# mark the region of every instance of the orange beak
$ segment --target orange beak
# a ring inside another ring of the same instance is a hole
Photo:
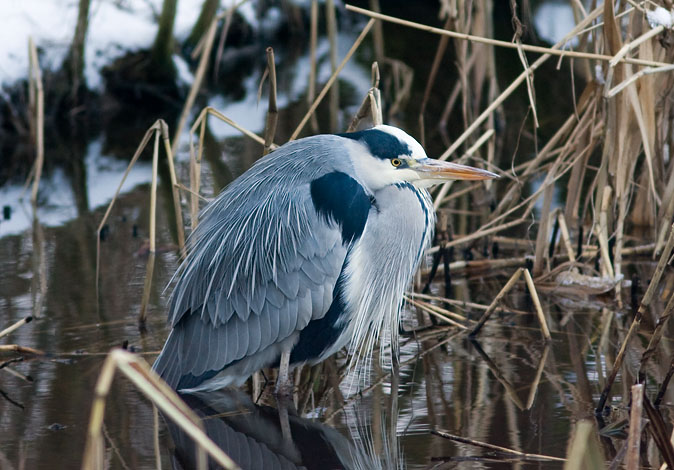
[[[424,179],[459,180],[482,180],[499,178],[498,175],[489,171],[465,165],[427,158],[419,161],[412,169],[419,173],[420,177]]]

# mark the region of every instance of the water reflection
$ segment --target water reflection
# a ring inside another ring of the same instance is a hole
[[[303,468],[309,470],[343,469],[348,470],[396,468],[399,461],[395,438],[386,437],[386,429],[379,429],[376,441],[369,428],[356,424],[348,429],[348,436],[319,420],[300,417],[296,413],[293,404],[280,402],[273,406],[255,404],[247,394],[238,390],[227,389],[216,392],[181,395],[186,402],[202,420],[208,436],[217,444],[244,470],[266,470]],[[172,457],[172,465],[174,469],[188,470],[197,467],[197,456],[194,441],[180,428],[167,419],[167,426],[175,447]],[[209,460],[209,468],[216,468],[215,462]]]

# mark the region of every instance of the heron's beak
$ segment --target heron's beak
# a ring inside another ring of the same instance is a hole
[[[484,180],[488,179],[499,178],[498,175],[489,171],[464,165],[433,159],[428,158],[416,161],[418,164],[410,167],[417,172],[422,179],[460,180]]]

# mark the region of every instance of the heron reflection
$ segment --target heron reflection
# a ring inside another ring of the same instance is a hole
[[[348,429],[345,434],[319,420],[300,417],[280,403],[278,408],[262,405],[256,405],[246,393],[233,389],[224,389],[216,392],[186,394],[182,397],[201,419],[209,437],[219,446],[244,470],[306,469],[329,470],[343,469],[347,470],[384,469],[396,468],[403,459],[399,457],[396,439],[386,435],[385,426],[378,430],[372,429],[353,418],[359,412],[347,413]],[[195,442],[179,427],[167,418],[168,429],[175,446],[172,458],[173,469],[188,470],[196,468],[197,456]],[[209,468],[218,468],[215,462],[209,460]],[[372,438],[378,431],[384,434]]]

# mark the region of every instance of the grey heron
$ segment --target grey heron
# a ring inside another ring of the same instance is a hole
[[[427,187],[450,179],[481,180],[498,177],[489,171],[428,158],[421,144],[402,130],[385,125],[347,134],[313,136],[289,142],[256,162],[203,209],[198,226],[189,239],[189,253],[175,276],[177,280],[169,304],[170,335],[153,367],[171,387],[184,392],[210,390],[243,383],[252,373],[265,367],[280,367],[275,392],[286,396],[291,390],[288,375],[290,367],[306,363],[317,364],[348,344],[355,355],[371,350],[382,332],[387,332],[391,350],[396,351],[403,295],[432,239],[436,216]]]

